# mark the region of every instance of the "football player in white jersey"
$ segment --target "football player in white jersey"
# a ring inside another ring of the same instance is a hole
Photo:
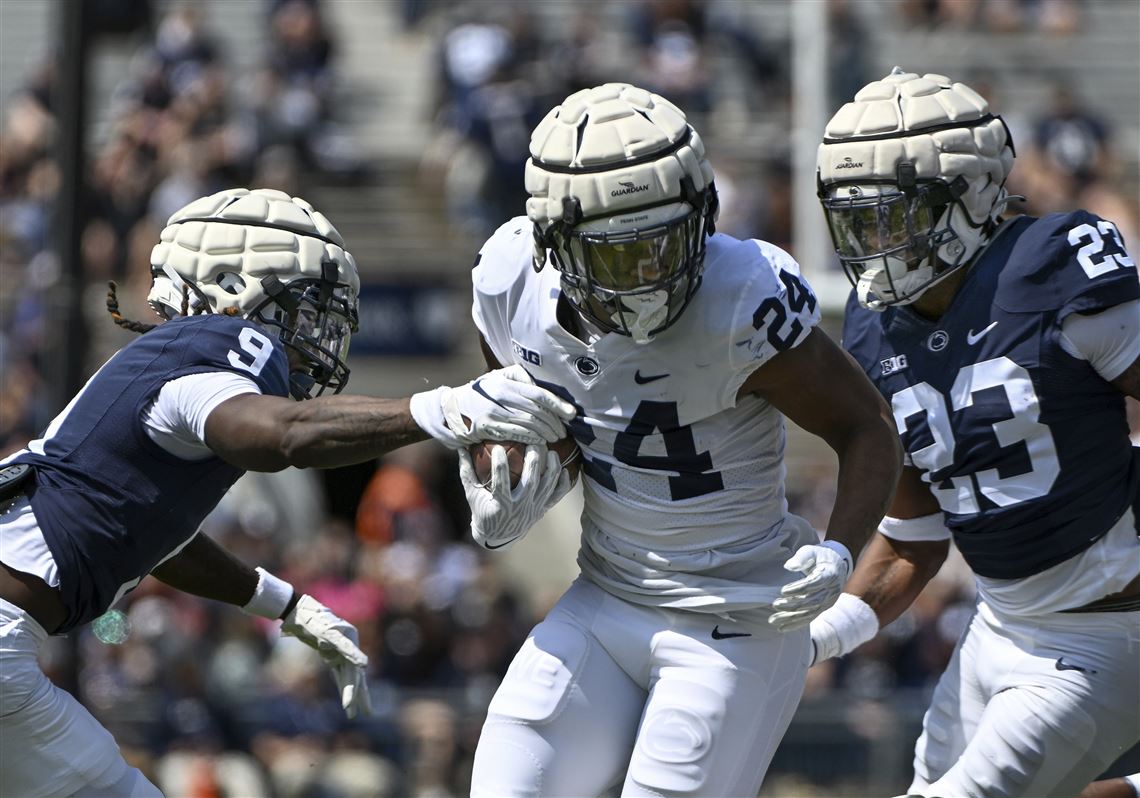
[[[356,324],[359,281],[354,260],[334,226],[307,203],[277,191],[232,189],[195,201],[172,216],[152,254],[151,307],[168,321],[150,326],[121,319],[112,290],[108,304],[118,323],[144,334],[116,353],[91,379],[39,439],[0,463],[0,795],[15,798],[148,798],[160,793],[140,771],[127,765],[110,733],[71,695],[51,683],[36,661],[40,648],[50,634],[65,634],[97,618],[148,574],[181,591],[241,606],[247,613],[284,621],[280,630],[317,650],[332,670],[348,717],[368,710],[365,654],[358,648],[356,628],[272,573],[240,562],[197,528],[243,471],[278,471],[287,466],[326,467],[362,462],[430,435],[455,449],[485,438],[556,441],[574,410],[530,382],[524,373],[491,373],[459,388],[437,388],[402,400],[336,395],[346,383],[348,342]]]
[[[492,701],[475,756],[472,790],[474,796],[591,796],[619,784],[623,796],[754,796],[801,695],[810,651],[806,624],[835,599],[857,553],[885,510],[901,460],[887,408],[852,361],[818,329],[818,302],[791,256],[768,243],[713,234],[718,200],[702,140],[679,109],[662,97],[626,84],[609,84],[572,94],[534,130],[526,169],[527,213],[504,224],[482,247],[473,274],[473,314],[490,365],[522,364],[537,383],[574,404],[578,415],[566,425],[581,451],[585,497],[578,578],[524,643]],[[784,415],[828,442],[840,459],[837,498],[825,540],[802,518],[789,514],[784,494]],[[472,509],[472,536],[488,550],[511,546],[567,488],[515,498],[499,484],[483,489],[465,452],[459,467]],[[558,457],[531,449],[519,489],[536,473],[556,473]]]
[[[1003,219],[1005,181],[1015,160],[1007,129],[975,91],[942,75],[896,71],[864,88],[830,120],[819,154],[820,194],[839,256],[855,285],[845,318],[843,343],[890,402],[907,459],[893,504],[839,601],[810,624],[816,661],[846,654],[901,614],[943,564],[951,537],[976,575],[978,608],[938,684],[915,753],[911,795],[948,798],[1049,798],[1076,795],[1140,738],[1140,545],[1135,514],[1140,507],[1140,450],[1130,447],[1124,396],[1140,397],[1140,281],[1115,224],[1084,211]]]

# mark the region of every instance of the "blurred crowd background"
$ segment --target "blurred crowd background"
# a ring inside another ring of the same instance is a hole
[[[63,323],[81,325],[86,374],[131,337],[111,324],[104,306],[107,280],[119,282],[124,315],[148,319],[149,251],[169,214],[193,198],[233,185],[276,188],[311,200],[340,228],[361,266],[365,289],[361,341],[354,344],[353,391],[394,396],[475,375],[481,367],[468,315],[468,267],[483,237],[524,207],[522,172],[531,127],[572,90],[611,80],[632,81],[667,96],[686,110],[708,143],[722,199],[721,230],[739,237],[762,237],[796,253],[792,175],[794,86],[791,3],[670,0],[517,3],[419,0],[254,0],[183,3],[160,0],[87,0],[91,25],[86,163],[80,207],[81,286],[62,265],[53,235],[60,225],[58,1],[3,0],[0,11],[0,454],[11,453],[44,428],[72,392],[58,369]],[[313,798],[464,795],[484,709],[517,646],[574,575],[579,497],[569,496],[519,547],[492,557],[468,543],[466,506],[450,455],[427,443],[363,468],[245,477],[210,518],[206,529],[248,561],[280,574],[358,626],[369,665],[375,716],[348,722],[338,708],[331,679],[312,651],[233,609],[189,598],[148,579],[121,603],[132,632],[122,645],[107,645],[88,630],[50,641],[44,665],[110,728],[125,750],[171,797],[278,796]],[[1082,206],[1115,221],[1134,250],[1137,242],[1140,6],[1128,0],[820,0],[828,113],[897,62],[909,70],[945,72],[984,93],[1010,126],[1019,155],[1009,188],[1027,198],[1017,209],[1034,215]],[[904,788],[923,706],[973,608],[973,582],[954,556],[909,612],[853,656],[812,669],[804,702],[770,772],[765,796],[882,796]],[[821,445],[793,428],[789,440],[788,504],[823,529],[833,496],[834,458]],[[812,282],[834,284],[838,269],[827,261],[803,265]],[[80,318],[66,318],[65,290],[82,291]],[[834,297],[827,297],[829,330],[842,323]]]

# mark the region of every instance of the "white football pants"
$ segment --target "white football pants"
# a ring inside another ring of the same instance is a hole
[[[916,747],[911,794],[944,798],[1073,798],[1117,758],[1140,739],[1140,612],[1053,614],[1028,620],[997,621],[987,607],[980,606],[937,686]]]
[[[519,796],[595,796],[624,779],[621,796],[756,796],[776,747],[788,727],[803,690],[810,651],[808,628],[780,634],[763,623],[745,626],[705,614],[638,606],[618,599],[580,576],[523,645],[491,702],[475,756],[472,786],[473,798]]]
[[[162,793],[137,770],[127,764],[111,734],[71,695],[53,685],[36,662],[39,650],[48,635],[44,629],[20,608],[0,598],[0,796],[26,798],[64,798],[71,795],[86,798],[162,798]]]

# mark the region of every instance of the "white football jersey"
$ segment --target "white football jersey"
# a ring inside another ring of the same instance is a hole
[[[518,217],[499,228],[482,249],[473,274],[475,323],[501,365],[522,364],[538,383],[575,404],[579,415],[566,426],[582,451],[585,503],[579,564],[584,574],[608,591],[635,603],[726,614],[751,609],[766,610],[782,585],[794,578],[781,564],[801,545],[819,541],[809,523],[788,513],[783,489],[785,432],[781,413],[756,396],[736,397],[747,377],[776,353],[798,345],[819,321],[818,303],[789,254],[765,242],[714,235],[708,242],[703,282],[679,320],[643,346],[620,334],[605,334],[587,344],[563,328],[557,319],[561,276],[551,265],[536,273],[532,266],[532,225],[525,217]]]

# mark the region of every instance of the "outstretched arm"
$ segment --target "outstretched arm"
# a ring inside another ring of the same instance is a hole
[[[357,629],[310,596],[298,594],[290,584],[261,569],[247,566],[206,535],[199,533],[175,556],[162,563],[151,572],[154,577],[183,592],[239,606],[248,613],[271,619],[282,619],[282,634],[295,637],[316,650],[332,671],[341,697],[342,706],[350,718],[371,712],[371,707],[366,680],[367,656],[359,649]]]
[[[206,423],[206,444],[220,458],[244,470],[277,471],[289,466],[306,467],[335,467],[367,461],[405,445],[425,440],[430,436],[412,418],[409,399],[381,399],[359,396],[340,395],[299,402],[284,398],[254,394],[244,394],[226,400],[211,412]]]
[[[490,372],[459,388],[443,387],[398,400],[344,395],[321,397],[303,402],[256,394],[242,394],[225,400],[210,412],[205,424],[205,442],[214,453],[231,464],[246,470],[277,471],[289,466],[310,467],[336,467],[371,460],[396,448],[432,437],[455,449],[480,440],[514,440],[536,444],[556,441],[564,435],[563,422],[573,417],[574,407],[534,384],[519,366]]]

